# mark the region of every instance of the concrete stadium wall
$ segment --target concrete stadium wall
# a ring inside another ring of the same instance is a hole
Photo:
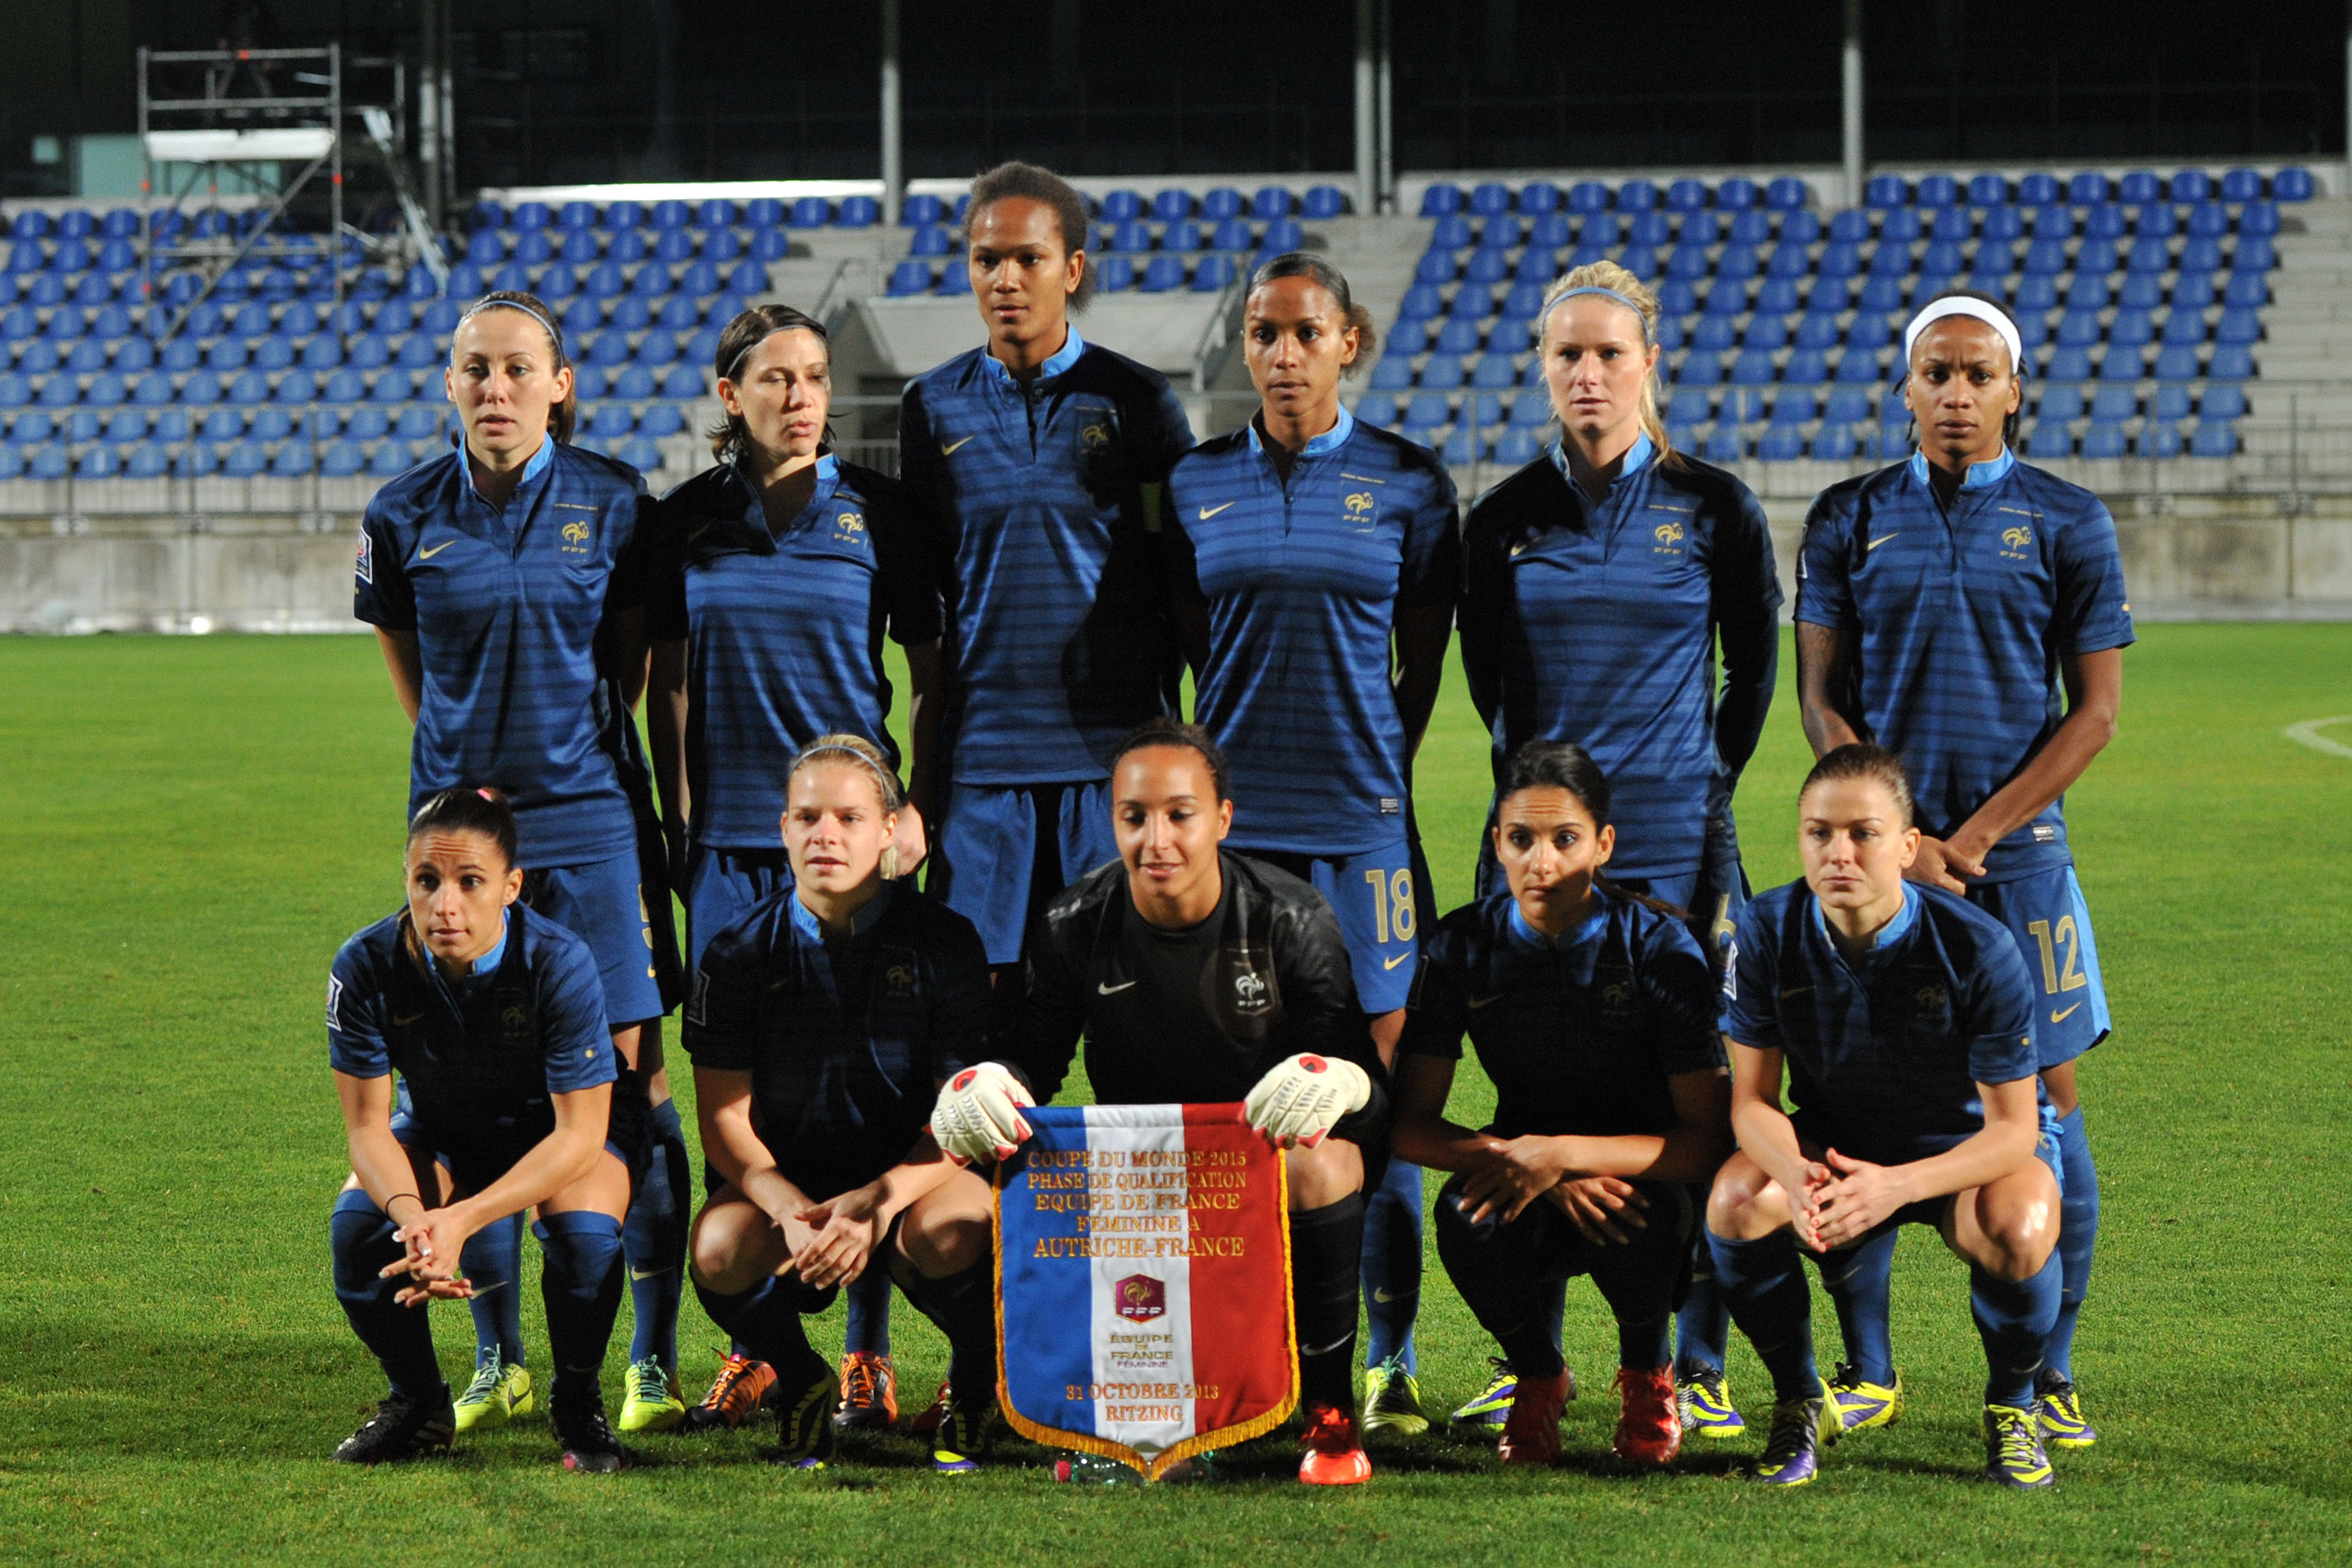
[[[357,514],[214,518],[199,532],[173,517],[89,518],[83,534],[19,531],[0,537],[0,632],[64,633],[107,632],[358,632],[365,629],[351,617],[352,568]],[[2318,503],[2316,510],[2293,515],[2251,515],[2247,507],[2182,500],[2167,515],[2144,515],[2120,505],[2118,528],[2135,614],[2142,620],[2352,620],[2352,501]],[[1767,501],[1780,566],[1790,603],[1803,503]]]

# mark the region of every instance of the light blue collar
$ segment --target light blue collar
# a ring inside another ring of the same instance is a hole
[[[877,924],[888,907],[892,891],[891,884],[886,880],[878,888],[875,897],[858,910],[853,917],[850,936],[862,936]],[[829,936],[815,915],[795,894],[790,898],[790,917],[794,930],[808,941],[822,945]]]
[[[1617,479],[1612,485],[1611,491],[1647,465],[1655,456],[1655,448],[1644,432],[1637,434],[1636,441],[1623,456]],[[1578,486],[1566,456],[1564,438],[1551,448],[1552,460],[1564,479],[1574,488]],[[1605,495],[1599,499],[1606,501]]]
[[[1608,923],[1604,898],[1596,895],[1593,913],[1576,927],[1555,937],[1548,936],[1528,923],[1513,897],[1508,913],[1509,930],[1515,938],[1529,946],[1557,951],[1574,950],[1598,940]]]
[[[1973,464],[1963,473],[1960,488],[1964,491],[1989,487],[1998,483],[2011,472],[2016,462],[2014,454],[2005,445],[1995,458]],[[1930,468],[1924,453],[1915,451],[1909,460],[1910,470],[1916,482],[1923,487],[1931,488]]]
[[[517,492],[545,474],[551,465],[553,451],[557,444],[551,431],[543,438],[539,447],[526,464],[517,486]],[[469,495],[487,507],[491,504],[483,497],[472,480],[470,462],[461,436],[458,446],[462,472],[465,476]]]
[[[1066,372],[1075,365],[1087,347],[1075,324],[1067,327],[1067,338],[1065,346],[1042,364],[1038,373],[1039,379],[1055,377]],[[1012,383],[1014,378],[1009,369],[992,354],[983,350],[983,361],[1003,382]]]
[[[1901,940],[1916,922],[1921,898],[1916,887],[1907,881],[1903,885],[1904,899],[1902,905],[1892,918],[1874,936],[1872,947],[1873,954],[1884,951]],[[1814,925],[1826,940],[1831,936],[1822,904],[1817,896],[1812,903]]]
[[[496,974],[503,959],[510,933],[511,922],[510,912],[502,913],[502,924],[500,935],[495,945],[473,962],[465,979],[467,983],[479,981]]]
[[[1331,430],[1312,437],[1296,455],[1299,457],[1315,457],[1324,455],[1343,446],[1352,434],[1357,423],[1349,411],[1343,403],[1339,409],[1338,422]],[[1265,451],[1257,416],[1254,415],[1245,426],[1252,450],[1262,455]]]

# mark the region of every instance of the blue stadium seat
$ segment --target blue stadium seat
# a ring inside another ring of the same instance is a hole
[[[2110,345],[2100,362],[2099,377],[2105,381],[2137,381],[2146,370],[2146,357],[2139,347],[2126,345]]]
[[[881,214],[878,202],[871,195],[855,194],[843,199],[835,221],[836,226],[845,228],[862,228],[873,226],[880,221]]]
[[[306,476],[311,472],[313,453],[310,444],[306,441],[289,441],[282,444],[269,463],[268,471],[272,476],[288,477]]]
[[[1296,196],[1286,187],[1270,185],[1260,188],[1252,198],[1251,210],[1253,215],[1263,222],[1288,216],[1296,204]]]
[[[2107,340],[2111,344],[2137,348],[2156,340],[2152,316],[2146,308],[2127,308],[2118,310],[2108,328]]]
[[[350,440],[337,440],[327,446],[320,462],[320,470],[323,477],[333,478],[352,477],[360,474],[365,464],[365,455],[359,444]]]
[[[955,248],[947,228],[935,223],[927,223],[916,227],[909,246],[909,255],[915,256],[946,256],[951,254]]]
[[[1449,390],[1461,386],[1465,378],[1465,365],[1459,355],[1440,352],[1431,355],[1425,361],[1416,379],[1417,384],[1423,387]]]
[[[1126,256],[1109,256],[1094,264],[1096,287],[1104,292],[1121,292],[1132,287],[1136,278],[1132,260]]]
[[[2168,458],[2179,456],[2184,449],[2180,430],[2177,423],[2166,421],[2151,421],[2144,425],[2134,442],[2134,454],[2140,457]]]
[[[2284,202],[2303,202],[2312,200],[2316,193],[2315,182],[2309,170],[2297,166],[2288,166],[2278,171],[2272,183],[2272,195],[2274,200]],[[2251,170],[2232,170],[2228,177],[2233,180],[2242,174],[2252,176],[2253,192],[2243,197],[2230,194],[2225,184],[2224,195],[2231,200],[2253,200],[2260,193],[2260,176]]]
[[[901,223],[909,226],[941,224],[945,215],[944,204],[936,193],[909,193],[905,199],[900,214]],[[782,204],[767,198],[750,203],[746,210],[747,221],[756,227],[776,227],[783,221]]]
[[[1660,193],[1655,183],[1643,177],[1627,181],[1619,187],[1616,195],[1616,207],[1622,212],[1645,213],[1656,209],[1660,204]]]
[[[1139,287],[1144,292],[1164,292],[1182,287],[1185,280],[1184,264],[1181,258],[1164,253],[1152,256]]]
[[[1930,209],[1949,207],[1960,199],[1960,188],[1958,182],[1949,174],[1938,172],[1924,176],[1916,187],[1915,201],[1917,206]]]
[[[1510,389],[1517,383],[1518,377],[1510,353],[1499,350],[1486,353],[1478,360],[1469,378],[1469,385],[1475,391],[1499,391]]]
[[[1220,253],[1211,253],[1202,257],[1192,273],[1192,287],[1194,292],[1213,292],[1223,289],[1236,279],[1237,270],[1232,256]]]
[[[1395,397],[1387,393],[1370,393],[1359,400],[1352,412],[1358,422],[1383,429],[1394,429],[1401,422]]]
[[[1454,354],[1474,353],[1482,347],[1484,340],[1478,323],[1473,320],[1447,318],[1437,333],[1433,346],[1437,351]]]
[[[706,361],[694,360],[689,356],[670,371],[661,382],[658,389],[660,397],[675,400],[691,399],[708,395],[709,388],[705,385],[703,373],[696,365]]]
[[[2223,309],[2214,331],[2214,341],[2222,346],[2245,345],[2259,341],[2262,336],[2261,319],[2258,312],[2251,308],[2231,308]]]
[[[1154,236],[1150,227],[1140,220],[1130,219],[1117,224],[1110,228],[1106,236],[1105,249],[1111,251],[1141,252],[1153,249]]]
[[[2100,386],[2095,392],[2090,406],[2090,417],[2095,422],[2119,423],[2134,417],[2137,411],[2137,400],[2133,388],[2127,385],[2109,384]]]
[[[1722,354],[1712,351],[1692,350],[1676,370],[1675,379],[1678,386],[1711,387],[1721,384],[1723,378]]]
[[[2194,457],[2221,459],[2234,456],[2238,449],[2238,438],[2234,428],[2226,422],[2219,422],[2210,419],[2200,419],[2190,439],[2189,453]]]
[[[2177,231],[2178,222],[2175,211],[2169,204],[2158,202],[2140,207],[2131,231],[2141,238],[2168,238]]]
[[[370,455],[366,465],[370,476],[391,477],[405,472],[413,464],[405,441],[386,440],[380,443]]]
[[[664,230],[658,233],[653,249],[654,258],[674,266],[691,259],[697,255],[697,248],[692,235],[683,228]],[[521,280],[510,286],[502,282],[498,287],[528,289],[528,275],[516,271]]]
[[[1810,455],[1816,460],[1852,461],[1857,454],[1853,428],[1850,424],[1824,423],[1816,432],[1810,445]]]
[[[1864,187],[1865,206],[1874,209],[1900,208],[1909,198],[1909,190],[1903,177],[1891,173],[1882,173],[1869,179]]]
[[[2270,238],[2262,236],[2242,237],[2231,257],[2232,274],[2266,273],[2276,264],[2275,247]],[[2187,266],[2187,257],[2184,252],[2183,265]]]
[[[1512,429],[1506,432],[1494,442],[1493,458],[1499,465],[1519,467],[1538,461],[1542,455],[1542,445],[1534,433],[1527,430]]]
[[[900,297],[925,293],[932,287],[935,278],[928,263],[909,256],[897,264],[889,277],[887,291],[890,296]]]
[[[2084,431],[2078,448],[2079,455],[2086,459],[2121,459],[2126,453],[2126,434],[2122,424],[2095,422]]]
[[[1770,181],[1764,190],[1763,204],[1768,210],[1781,212],[1792,212],[1803,208],[1810,197],[1802,181],[1793,176],[1780,176]]]
[[[2229,422],[2243,416],[2247,409],[2247,400],[2242,387],[2235,384],[2221,384],[2208,388],[2199,404],[2198,412],[2200,418],[2209,422]]]
[[[1510,277],[1510,267],[1505,253],[1499,250],[1482,247],[1473,253],[1462,274],[1465,281],[1475,284],[1491,285],[1502,282]]]
[[[1531,430],[1540,429],[1552,420],[1554,412],[1548,394],[1544,390],[1530,389],[1519,392],[1510,404],[1508,419],[1511,425],[1519,429]]]
[[[1443,313],[1444,307],[1444,298],[1435,287],[1425,283],[1418,283],[1407,289],[1400,307],[1400,317],[1405,319],[1431,319]]]
[[[2163,195],[2163,183],[2151,170],[2137,170],[2125,174],[2118,188],[2120,198],[2124,204],[2135,204],[2159,201]]]
[[[830,204],[823,197],[809,195],[795,199],[789,207],[786,221],[789,226],[795,228],[815,228],[824,226],[831,222],[833,214]]]
[[[1439,393],[1425,392],[1414,395],[1411,400],[1403,415],[1406,425],[1426,428],[1445,424],[1451,421],[1451,410],[1446,399]]]

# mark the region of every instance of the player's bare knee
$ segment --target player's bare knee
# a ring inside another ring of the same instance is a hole
[[[986,1255],[987,1235],[985,1224],[961,1214],[919,1216],[911,1211],[899,1230],[899,1249],[915,1270],[928,1279],[941,1279],[960,1272],[978,1263]]]
[[[1339,1139],[1327,1139],[1315,1148],[1297,1147],[1285,1152],[1289,1208],[1295,1211],[1320,1208],[1343,1200],[1364,1187],[1365,1169],[1360,1149],[1355,1144]]]
[[[1706,1225],[1713,1233],[1729,1239],[1755,1239],[1769,1234],[1786,1222],[1785,1204],[1780,1202],[1777,1184],[1748,1155],[1735,1153],[1719,1169],[1709,1192],[1706,1207]]]

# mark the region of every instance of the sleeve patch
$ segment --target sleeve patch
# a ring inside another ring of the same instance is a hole
[[[340,1002],[343,988],[342,981],[331,974],[326,1001],[325,1015],[326,1026],[331,1030],[341,1030],[340,1011]]]
[[[355,569],[357,578],[362,582],[373,585],[372,538],[363,524],[359,530],[356,551]]]
[[[706,970],[698,969],[684,1012],[684,1021],[701,1027],[706,1025],[706,1006],[710,977]]]
[[[1722,989],[1726,997],[1737,1000],[1737,976],[1738,958],[1738,946],[1736,938],[1727,943]]]

